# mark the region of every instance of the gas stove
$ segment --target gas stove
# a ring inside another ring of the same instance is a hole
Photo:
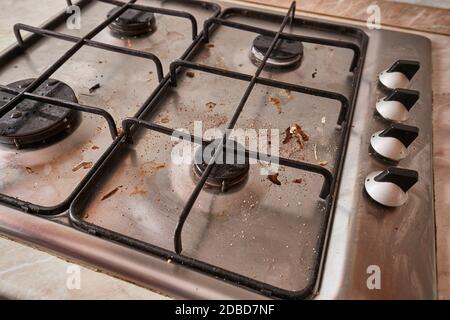
[[[0,234],[174,297],[222,299],[280,298],[285,299],[384,299],[437,297],[432,165],[431,45],[428,39],[415,35],[327,22],[296,15],[295,2],[283,13],[220,2],[190,1],[150,1],[82,0],[67,4],[81,9],[81,28],[68,27],[71,14],[64,12],[40,27],[18,24],[13,27],[18,41],[0,56]],[[245,139],[235,138],[240,129]]]

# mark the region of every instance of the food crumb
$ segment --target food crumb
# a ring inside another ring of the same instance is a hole
[[[289,142],[293,137],[295,137],[298,143],[302,149],[303,149],[305,142],[309,141],[309,136],[302,128],[302,127],[297,124],[294,124],[286,129],[285,131],[285,135],[286,135],[282,143],[285,144]]]
[[[272,105],[276,107],[278,113],[280,114],[282,112],[281,107],[281,101],[279,97],[275,96],[271,96],[270,98],[269,96],[269,100],[272,104]]]
[[[195,73],[191,71],[187,71],[189,72],[186,72],[186,76],[188,76],[190,78],[194,78],[195,77]]]
[[[281,183],[278,179],[278,175],[279,175],[277,172],[276,174],[268,175],[268,177],[267,178],[273,183],[277,185],[281,185]]]
[[[90,148],[93,150],[98,150],[100,147],[96,145],[94,145]]]
[[[213,102],[210,102],[206,103],[206,106],[209,110],[210,111],[214,109],[217,104]]]
[[[300,178],[293,180],[294,183],[301,184],[303,180]]]
[[[30,167],[25,167],[26,170],[28,174],[33,174],[34,172],[32,168]]]
[[[162,118],[161,117],[161,121],[160,119],[161,123],[167,124],[166,123],[170,122],[169,116],[168,118],[167,116]]]
[[[121,187],[122,189],[122,186],[119,186],[115,188],[106,194],[101,198],[101,201],[103,201],[109,198],[115,194]]]
[[[77,165],[76,166],[72,168],[73,173],[74,172],[78,171],[78,170],[83,168],[84,169],[88,169],[92,168],[93,164],[93,162],[91,161],[87,162],[82,162]]]
[[[319,161],[319,165],[322,166],[326,166],[328,163],[328,161],[322,160],[324,161]]]
[[[90,88],[89,89],[89,93],[92,93],[101,87],[102,86],[98,83],[96,84]]]

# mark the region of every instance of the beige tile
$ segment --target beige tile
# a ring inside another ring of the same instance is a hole
[[[167,299],[165,297],[148,290],[102,273],[93,271],[67,262],[51,255],[0,237],[0,297],[12,299]],[[79,274],[80,281],[74,280],[73,276]],[[79,283],[79,290],[73,285]]]

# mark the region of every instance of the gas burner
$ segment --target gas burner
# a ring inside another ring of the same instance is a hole
[[[129,9],[109,25],[110,30],[112,35],[119,38],[130,37],[136,37],[145,35],[150,33],[154,30],[155,22],[155,17],[153,13],[133,9]],[[108,18],[122,8],[118,7],[110,11],[107,16]]]
[[[220,188],[222,192],[226,192],[230,188],[239,184],[247,179],[249,168],[249,164],[248,159],[245,158],[244,153],[245,148],[240,144],[235,141],[228,140],[227,144],[228,146],[226,150],[218,160],[207,179],[205,185],[215,188]],[[221,144],[221,138],[212,142],[208,150],[200,146],[195,153],[195,158],[193,170],[195,177],[199,179],[201,177],[207,166],[209,161],[214,153],[214,146]],[[205,151],[212,151],[210,154],[205,154]]]
[[[266,67],[277,68],[288,68],[297,67],[300,63],[303,56],[303,46],[302,42],[290,40],[279,40],[278,44],[277,44],[267,60]],[[250,59],[255,65],[259,66],[268,50],[273,40],[271,36],[258,35],[254,40],[250,55]]]
[[[45,103],[28,100],[25,99],[0,119],[0,144],[12,145],[21,148],[33,146],[37,144],[44,144],[61,137],[69,133],[69,129],[74,127],[78,113],[77,111]],[[73,90],[67,85],[57,80],[49,79],[42,84],[34,93],[39,95],[56,98],[73,102],[78,102],[76,96]],[[28,79],[15,82],[8,85],[11,89],[19,90],[24,88],[34,81],[34,79]],[[4,92],[0,92],[0,106],[4,105],[15,96]]]

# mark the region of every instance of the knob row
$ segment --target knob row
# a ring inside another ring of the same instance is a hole
[[[392,123],[386,129],[375,133],[371,136],[370,144],[372,151],[383,158],[391,161],[398,162],[405,158],[408,154],[408,148],[417,137],[419,132],[419,128],[400,123],[409,120],[409,112],[419,98],[420,92],[409,89],[411,80],[420,68],[419,62],[407,60],[398,60],[388,69],[380,73],[379,78],[380,83],[385,87],[392,90],[389,95],[379,100],[376,104],[376,110],[379,115]],[[408,191],[418,180],[418,171],[395,167],[390,167],[383,171],[378,171],[370,173],[366,178],[364,186],[366,191],[373,200],[380,204],[390,207],[396,207],[404,205],[408,198]]]

